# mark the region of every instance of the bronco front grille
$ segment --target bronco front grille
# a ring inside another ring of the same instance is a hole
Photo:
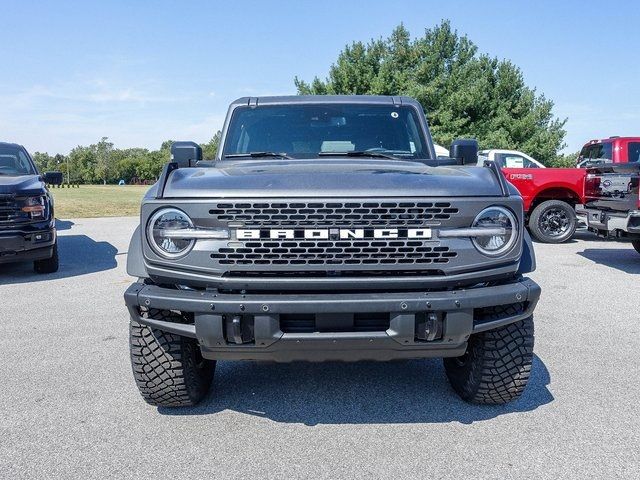
[[[404,239],[381,240],[320,241],[300,239],[300,241],[284,240],[248,241],[243,246],[219,248],[218,252],[210,254],[212,258],[222,265],[331,265],[412,265],[445,264],[452,258],[456,257],[457,253],[444,246],[428,245],[425,241]]]
[[[219,221],[249,227],[308,226],[325,227],[323,226],[349,227],[360,226],[409,227],[436,224],[450,219],[460,211],[448,202],[397,201],[367,202],[334,202],[259,202],[218,203],[209,210],[210,215],[215,216]]]

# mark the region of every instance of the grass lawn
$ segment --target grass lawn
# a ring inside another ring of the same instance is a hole
[[[82,185],[78,188],[51,188],[55,203],[55,214],[57,218],[78,218],[120,216],[135,216],[139,215],[141,199],[150,186]]]

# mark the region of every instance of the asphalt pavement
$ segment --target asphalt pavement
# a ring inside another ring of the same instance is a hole
[[[461,401],[448,386],[440,359],[383,363],[274,364],[247,362],[219,362],[212,391],[200,407],[177,410],[152,408],[141,400],[132,377],[128,353],[128,318],[121,294],[132,280],[125,271],[128,242],[138,218],[71,219],[59,222],[61,267],[57,274],[37,276],[28,264],[0,265],[0,478],[7,478],[332,478],[599,478],[640,478],[640,257],[629,244],[599,240],[584,231],[567,245],[536,245],[538,271],[532,275],[544,291],[536,313],[536,342],[533,375],[522,399],[501,407],[472,406]]]

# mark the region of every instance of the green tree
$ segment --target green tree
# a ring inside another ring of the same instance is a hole
[[[55,163],[55,158],[47,153],[35,152],[32,156],[37,168],[40,173],[43,173],[47,171],[55,170],[55,168],[51,168]]]
[[[63,173],[63,178],[67,178],[67,183],[69,183],[69,166],[68,157],[64,155],[60,154],[56,154],[53,158],[53,162],[54,163],[50,164],[49,171],[57,171]]]
[[[579,152],[568,154],[560,154],[546,164],[550,167],[561,168],[572,168],[576,166],[576,161],[579,155]]]
[[[142,148],[131,148],[127,149],[114,149],[112,154],[113,156],[113,177],[115,181],[123,180],[127,183],[130,183],[133,178],[136,177],[136,171],[137,167],[141,162],[146,161],[149,154],[149,150]]]
[[[95,183],[97,179],[95,173],[96,161],[97,163],[96,156],[95,145],[87,147],[85,146],[77,146],[68,154],[69,183]]]
[[[108,180],[112,180],[113,170],[112,158],[113,154],[113,143],[109,142],[107,137],[103,137],[94,147],[96,154],[95,175],[106,185]]]
[[[222,131],[218,130],[211,139],[210,141],[204,144],[200,144],[203,151],[203,159],[214,159],[216,156],[218,150],[221,137],[221,132]]]
[[[299,94],[350,94],[407,95],[415,98],[421,103],[429,118],[432,134],[437,143],[447,146],[456,138],[465,137],[477,138],[481,148],[508,148],[521,150],[544,162],[552,161],[564,144],[566,120],[561,120],[553,116],[553,102],[525,85],[521,70],[511,62],[479,54],[475,45],[467,36],[458,34],[451,26],[448,20],[431,29],[426,29],[423,37],[412,39],[404,25],[398,26],[387,39],[373,40],[366,44],[358,41],[346,46],[330,69],[328,78],[322,80],[316,77],[309,83],[296,77],[294,81]]]

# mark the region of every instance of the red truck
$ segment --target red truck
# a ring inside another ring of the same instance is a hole
[[[573,236],[577,223],[575,207],[586,203],[585,188],[585,180],[587,173],[585,168],[546,168],[534,159],[520,152],[505,150],[486,150],[479,153],[481,158],[497,161],[502,168],[507,180],[517,188],[523,197],[525,211],[527,215],[528,227],[533,237],[539,241],[547,243],[563,243]],[[586,143],[581,150],[576,165],[586,167],[607,164],[622,164],[640,162],[640,137],[626,137],[614,136],[606,139],[592,140]],[[527,168],[509,168],[509,165],[523,165]]]
[[[616,164],[640,162],[640,137],[626,137],[614,136],[606,139],[592,140],[586,143],[581,150],[577,160],[577,166],[582,167],[596,166],[606,164]]]
[[[496,162],[502,169],[508,181],[518,189],[524,201],[524,207],[529,229],[533,237],[539,241],[547,243],[561,243],[571,238],[575,231],[577,222],[575,212],[575,207],[584,203],[584,188],[585,170],[576,168],[545,168],[543,164],[524,153],[518,151],[497,149],[479,151],[479,166],[488,160]]]
[[[587,170],[576,168],[504,168],[503,171],[508,181],[512,183],[519,191],[524,201],[524,208],[527,215],[528,227],[533,237],[539,241],[547,243],[561,243],[571,239],[576,229],[577,221],[575,211],[575,207],[584,203],[584,182]]]

